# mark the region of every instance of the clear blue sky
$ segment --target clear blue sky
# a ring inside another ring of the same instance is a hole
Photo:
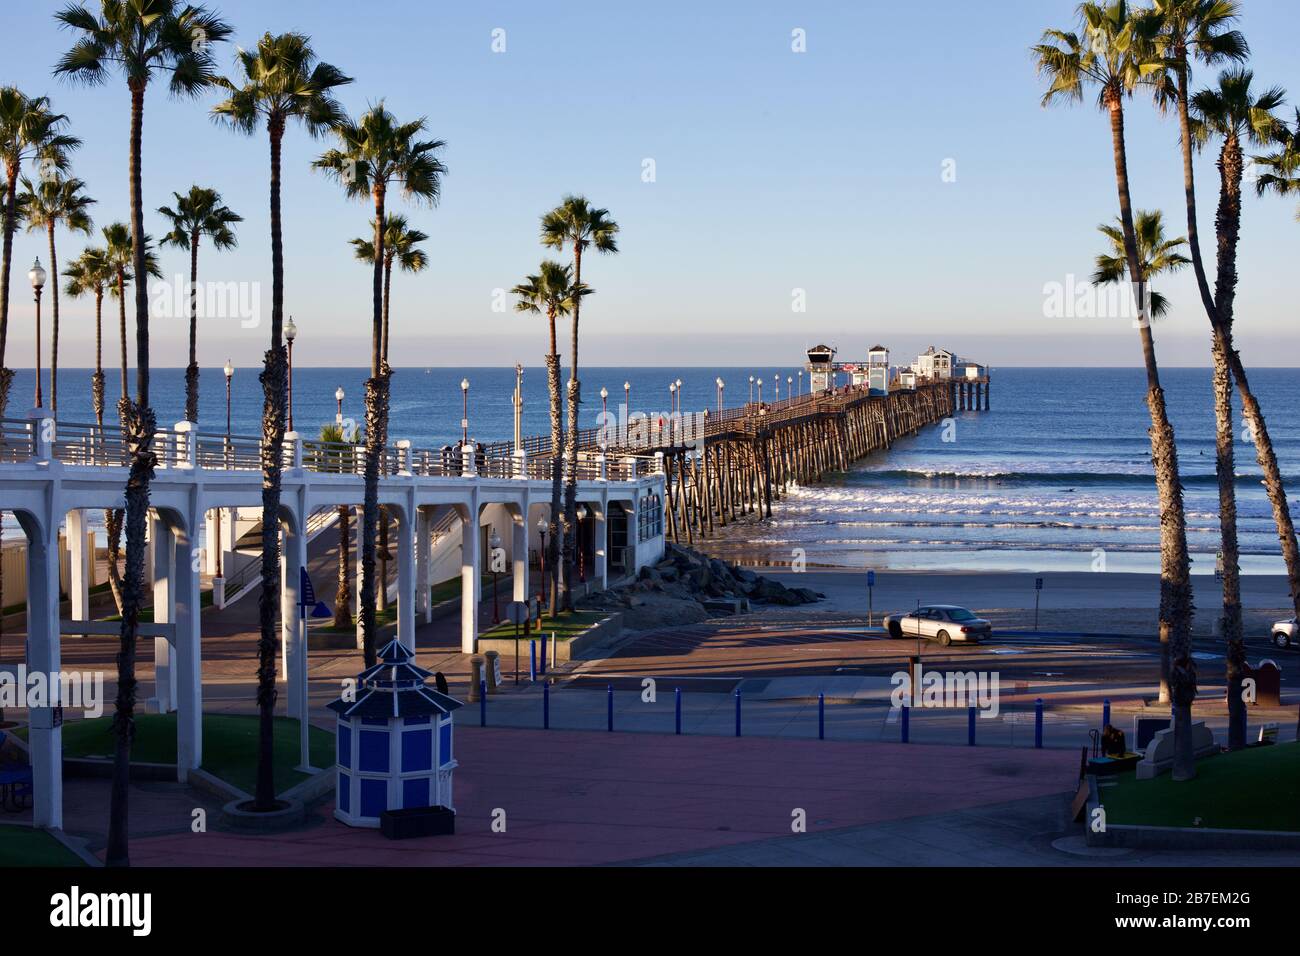
[[[608,208],[622,226],[620,256],[590,259],[584,276],[598,291],[584,309],[584,360],[596,364],[789,364],[804,346],[825,339],[853,358],[880,339],[900,357],[932,341],[993,364],[1138,364],[1137,339],[1125,321],[1044,319],[1043,284],[1088,274],[1099,245],[1094,226],[1117,211],[1107,122],[1090,104],[1044,111],[1028,48],[1046,27],[1072,25],[1074,4],[1065,0],[1005,0],[996,4],[798,3],[437,3],[391,0],[364,5],[227,0],[215,3],[248,46],[265,30],[309,32],[320,55],[357,79],[341,96],[353,114],[382,97],[399,117],[427,116],[449,169],[440,208],[407,210],[429,235],[430,270],[395,279],[393,349],[397,365],[535,364],[545,350],[543,319],[491,311],[493,290],[513,286],[544,257],[536,239],[538,215],[573,190]],[[302,331],[295,359],[304,364],[363,364],[369,346],[369,278],[346,242],[365,231],[369,211],[308,167],[323,146],[295,128],[286,138],[284,195],[288,306]],[[236,253],[201,252],[201,279],[261,283],[264,308],[270,299],[266,137],[237,137],[207,118],[214,97],[170,102],[161,85],[148,93],[145,133],[146,206],[154,209],[194,182],[215,187],[245,219]],[[122,80],[89,90],[52,77],[51,66],[73,38],[51,18],[58,3],[8,4],[0,81],[51,96],[84,142],[74,166],[98,200],[95,225],[126,218],[128,93]],[[1255,364],[1294,364],[1297,326],[1293,280],[1300,238],[1294,202],[1249,198],[1245,212],[1237,312],[1244,356]],[[1129,148],[1135,203],[1165,209],[1172,228],[1184,232],[1176,126],[1139,100],[1129,109]],[[1300,89],[1294,43],[1300,16],[1294,0],[1245,0],[1242,26],[1253,48],[1257,83]],[[1165,284],[1176,311],[1156,334],[1167,364],[1204,364],[1208,337],[1189,276]],[[201,362],[253,365],[265,347],[266,329],[242,329],[237,319],[213,319],[201,329]],[[18,235],[8,363],[30,366],[31,308],[24,275],[34,255],[46,255],[43,236]],[[65,301],[62,363],[91,363],[91,303]],[[156,364],[184,364],[184,321],[154,319]],[[1212,231],[1216,175],[1209,155],[1199,161],[1203,230]],[[187,271],[187,255],[171,249],[162,258],[167,276]],[[84,240],[62,233],[61,258],[71,258]],[[794,28],[806,30],[807,53],[790,51]],[[790,310],[794,288],[806,289],[807,312]],[[657,182],[641,182],[645,158],[656,161]],[[506,53],[491,52],[495,28],[505,30]],[[956,162],[955,183],[940,176],[946,159]],[[161,235],[162,220],[150,213],[147,229]]]

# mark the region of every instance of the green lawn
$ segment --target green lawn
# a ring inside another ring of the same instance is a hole
[[[397,603],[391,603],[384,611],[376,610],[376,628],[382,628],[397,621]],[[352,625],[346,628],[337,628],[332,624],[314,627],[311,630],[327,633],[335,633],[350,634],[355,633],[359,620],[354,614]]]
[[[258,720],[257,716],[209,714],[203,717],[203,769],[251,794],[255,786],[256,747]],[[136,717],[136,734],[132,749],[132,760],[147,763],[176,763],[176,715],[143,714]],[[63,726],[63,747],[65,757],[112,756],[111,716],[69,722]],[[277,717],[274,724],[274,771],[276,792],[281,792],[306,779],[306,775],[294,771],[299,755],[299,724],[297,720]],[[334,764],[334,735],[324,730],[309,726],[309,752],[312,765],[321,769]]]
[[[0,868],[17,867],[80,867],[86,865],[84,861],[47,832],[20,825],[0,825]]]
[[[569,640],[577,636],[604,618],[605,614],[601,612],[580,610],[571,612],[561,612],[555,616],[542,615],[540,626],[533,625],[530,630],[530,637],[540,631],[548,635],[554,633],[556,640]],[[513,638],[515,634],[515,624],[505,622],[481,634],[480,637],[501,638]],[[522,636],[522,626],[520,632]]]
[[[461,596],[462,586],[461,579],[458,575],[433,586],[431,590],[431,605],[436,605],[448,600],[457,599]],[[508,604],[513,579],[511,575],[505,574],[498,574],[498,592]],[[491,597],[492,579],[490,573],[482,576],[482,593],[485,599]]]
[[[1286,743],[1218,755],[1197,762],[1197,779],[1176,784],[1168,773],[1151,780],[1137,780],[1134,773],[1122,774],[1117,785],[1099,790],[1108,823],[1180,827],[1192,827],[1199,816],[1201,827],[1235,829],[1300,831],[1300,743]]]

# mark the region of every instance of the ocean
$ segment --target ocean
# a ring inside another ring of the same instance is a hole
[[[709,542],[715,552],[762,563],[787,564],[799,548],[810,566],[911,569],[1092,570],[1100,559],[1110,571],[1155,571],[1158,566],[1158,512],[1150,459],[1143,369],[1009,368],[992,371],[991,411],[957,413],[951,443],[933,426],[819,485],[794,489],[775,506],[771,522],[731,526]],[[400,368],[394,373],[390,435],[419,447],[438,447],[460,438],[461,378],[469,380],[469,433],[480,441],[506,440],[512,435],[513,368]],[[1178,440],[1195,573],[1213,573],[1218,532],[1210,369],[1168,368],[1161,373]],[[669,410],[669,384],[680,378],[685,411],[717,407],[716,377],[724,379],[727,406],[748,399],[751,375],[763,379],[763,399],[772,399],[775,375],[785,398],[788,377],[799,383],[797,368],[592,368],[583,369],[583,427],[595,426],[604,386],[611,412],[621,403],[628,382],[634,411]],[[1243,572],[1279,573],[1282,569],[1271,512],[1237,406],[1237,487]],[[1296,511],[1300,509],[1300,374],[1284,368],[1251,371]],[[294,374],[295,425],[309,435],[334,420],[336,387],[345,390],[344,416],[360,421],[364,369],[300,368]],[[232,385],[232,430],[237,434],[258,435],[261,399],[254,368],[236,369]],[[61,420],[92,421],[89,369],[60,370]],[[153,375],[154,402],[160,424],[179,420],[183,406],[183,369],[159,369]],[[524,370],[524,434],[549,431],[544,368]],[[225,422],[225,381],[219,367],[202,372],[200,430],[221,432]],[[30,405],[32,371],[18,370],[11,397],[11,415]],[[118,372],[107,370],[109,403],[118,395]]]

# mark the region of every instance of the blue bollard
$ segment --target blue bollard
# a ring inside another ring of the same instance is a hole
[[[741,696],[739,690],[734,693],[735,703],[735,737],[742,737],[741,728]]]
[[[910,705],[904,704],[901,708],[900,722],[901,742],[905,744],[909,742],[909,729]]]
[[[1042,698],[1038,698],[1035,702],[1035,748],[1042,749],[1043,745],[1043,717],[1044,707]]]
[[[1111,703],[1109,699],[1103,699],[1102,722],[1102,729],[1111,724],[1110,723]]]
[[[537,649],[535,640],[530,640],[530,644],[529,648],[530,652],[529,677],[530,683],[536,681],[537,675]]]
[[[821,741],[825,739],[825,701],[824,692],[819,692],[818,721],[818,737]]]
[[[614,728],[614,699],[612,685],[607,685],[607,730],[612,732]]]
[[[481,680],[480,685],[480,727],[486,727],[487,713],[487,685],[486,680]]]
[[[549,729],[549,682],[543,682],[543,729]]]
[[[542,634],[540,639],[541,641],[541,645],[540,668],[539,673],[543,675],[546,673],[547,665],[547,638],[545,634]]]
[[[973,705],[968,708],[968,746],[976,746],[976,729],[977,709]]]
[[[682,693],[680,687],[675,689],[675,731],[676,735],[681,735],[682,731]]]

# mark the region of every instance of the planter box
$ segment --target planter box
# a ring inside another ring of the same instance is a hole
[[[587,649],[608,638],[616,638],[622,634],[622,615],[616,612],[597,622],[580,634],[568,640],[548,641],[547,656],[548,667],[556,663],[561,663],[581,656]],[[513,665],[515,641],[513,637],[481,637],[478,642],[478,654],[484,654],[495,649],[501,656],[503,672]],[[540,659],[540,638],[536,632],[531,632],[528,639],[523,638],[522,631],[519,641],[521,668],[526,670],[528,659],[528,640],[538,640],[538,653]]]
[[[435,806],[431,807],[386,810],[380,814],[380,829],[384,836],[390,839],[402,839],[455,834],[455,812],[447,807]]]

